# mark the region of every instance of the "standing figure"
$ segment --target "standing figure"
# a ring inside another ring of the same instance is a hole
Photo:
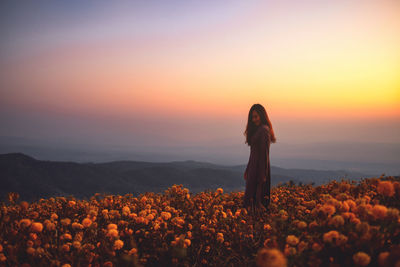
[[[246,129],[244,133],[246,139],[245,143],[250,146],[250,154],[248,163],[244,174],[244,178],[246,181],[246,187],[243,202],[243,207],[247,208],[251,208],[252,211],[267,208],[270,202],[270,195],[271,179],[269,153],[270,149],[270,143],[275,143],[276,140],[273,129],[265,108],[260,104],[254,104],[251,108],[248,114],[248,119]]]

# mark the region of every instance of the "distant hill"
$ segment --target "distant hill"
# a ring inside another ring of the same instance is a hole
[[[245,184],[243,175],[246,165],[227,166],[195,161],[152,162],[132,161],[118,161],[103,163],[83,163],[48,161],[38,160],[21,153],[10,153],[8,154],[0,154],[0,197],[4,198],[8,192],[18,192],[21,199],[30,201],[42,197],[74,195],[79,198],[89,197],[96,193],[124,194],[129,193],[137,194],[148,191],[159,192],[174,184],[182,184],[193,192],[221,187],[228,191],[243,190]],[[356,179],[366,177],[364,174],[339,170],[335,171],[296,169],[286,169],[272,166],[272,185],[289,181],[320,184],[330,180],[343,178]]]

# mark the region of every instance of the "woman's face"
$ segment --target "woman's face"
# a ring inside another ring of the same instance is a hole
[[[259,115],[257,111],[255,110],[253,110],[252,113],[252,122],[257,126],[259,126],[261,124],[261,120]]]

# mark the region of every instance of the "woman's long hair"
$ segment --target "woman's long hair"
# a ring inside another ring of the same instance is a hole
[[[248,114],[248,119],[246,127],[244,134],[246,136],[246,140],[245,143],[249,145],[250,145],[250,141],[257,128],[257,127],[252,121],[252,114],[254,110],[259,114],[261,120],[261,124],[266,125],[268,125],[270,129],[271,140],[272,144],[276,142],[276,140],[273,128],[266,111],[264,107],[260,104],[254,104],[250,109],[249,113]]]

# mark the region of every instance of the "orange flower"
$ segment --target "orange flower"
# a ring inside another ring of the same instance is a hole
[[[108,224],[107,229],[109,230],[113,229],[117,230],[118,228],[119,227],[115,224],[113,223],[109,223],[111,224]]]
[[[268,224],[264,224],[264,230],[268,230],[267,231],[272,229],[272,227]]]
[[[58,219],[58,215],[56,213],[52,213],[51,218],[53,220],[54,220]]]
[[[70,251],[70,247],[69,244],[65,244],[63,245],[62,245],[61,249],[63,250],[61,251],[68,252]]]
[[[169,220],[172,216],[170,212],[161,212],[161,217],[165,220]]]
[[[24,228],[29,227],[31,224],[31,220],[27,219],[21,219],[19,223],[19,227]]]
[[[72,221],[68,218],[65,218],[60,221],[63,226],[66,226],[70,224],[71,222]]]
[[[113,248],[116,250],[118,250],[122,248],[124,244],[124,243],[123,241],[118,239],[119,240],[115,240]]]
[[[316,243],[315,243],[312,245],[312,249],[317,252],[321,250],[322,248],[320,244]]]
[[[26,251],[28,254],[33,255],[34,254],[36,250],[32,247],[28,247]]]
[[[66,240],[72,240],[72,238],[71,234],[67,233],[64,234],[59,238],[63,240],[65,239]]]
[[[117,237],[118,235],[118,231],[115,229],[112,229],[108,230],[107,236],[112,237]]]
[[[367,254],[363,252],[357,252],[357,253],[353,255],[353,260],[356,265],[363,266],[367,266],[370,262],[370,256]]]
[[[92,224],[92,222],[89,218],[85,218],[84,220],[83,218],[82,225],[87,228],[88,227]]]
[[[124,206],[122,210],[122,213],[128,215],[130,214],[130,208],[128,206]]]
[[[137,253],[137,249],[135,248],[131,248],[133,249],[129,250],[128,254],[131,255],[133,255]]]
[[[78,241],[74,241],[72,244],[73,247],[77,249],[79,249],[81,247],[81,243]]]
[[[335,206],[334,206],[330,204],[326,204],[322,206],[321,209],[325,214],[329,216],[334,214],[336,211],[336,210]]]
[[[340,215],[336,215],[330,219],[329,224],[332,225],[337,228],[344,225],[344,220],[342,216]]]
[[[307,223],[303,221],[300,221],[297,225],[297,226],[299,229],[303,229],[307,228]]]
[[[191,245],[191,240],[189,239],[185,239],[184,242],[185,247],[187,247]]]
[[[390,254],[389,252],[381,252],[378,257],[378,260],[379,266],[387,266],[388,264],[386,263],[387,259]]]
[[[283,267],[287,266],[287,261],[285,257],[281,251],[277,249],[271,249],[263,248],[258,251],[256,258],[256,265],[259,267]]]
[[[289,245],[294,246],[296,246],[299,242],[299,240],[296,236],[292,235],[288,235],[286,239],[286,241]]]
[[[372,214],[373,214],[375,218],[382,219],[386,217],[387,212],[387,208],[385,206],[381,205],[374,205],[374,207],[372,209]]]
[[[4,262],[8,259],[7,258],[3,253],[0,253],[0,262]]]
[[[224,242],[224,238],[223,233],[217,233],[217,240],[219,243],[223,243]]]
[[[335,239],[339,238],[339,233],[337,231],[333,230],[331,231],[330,231],[324,234],[323,237],[324,242],[330,243],[331,242]]]
[[[393,182],[387,181],[379,181],[377,189],[378,193],[379,193],[385,196],[392,197],[395,193],[394,187],[392,183]]]
[[[43,226],[42,223],[38,222],[33,222],[31,226],[32,230],[35,232],[41,232],[43,230]]]
[[[346,236],[342,234],[340,234],[338,238],[336,240],[336,245],[339,246],[346,244],[347,240],[348,240],[347,236]]]

